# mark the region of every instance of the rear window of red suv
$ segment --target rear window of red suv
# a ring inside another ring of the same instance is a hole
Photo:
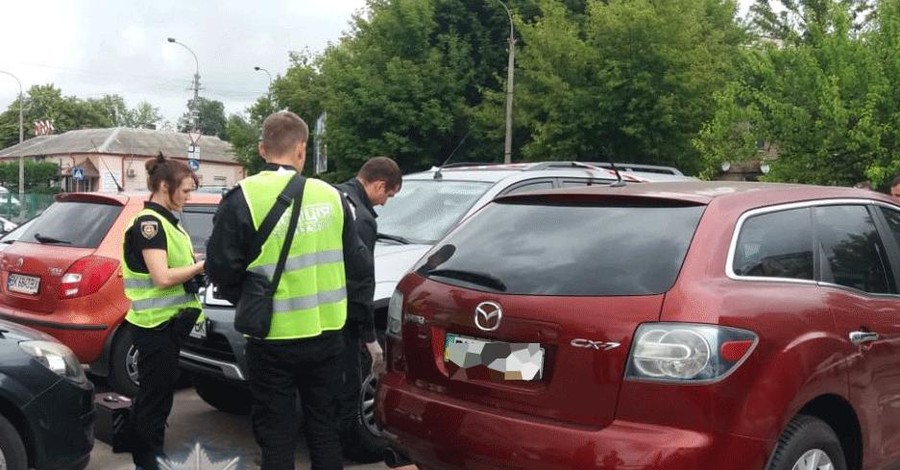
[[[437,281],[480,290],[529,295],[591,296],[645,295],[662,293],[672,287],[703,211],[703,206],[594,205],[588,204],[495,202],[487,206],[444,239],[414,269],[419,273]]]
[[[123,209],[122,205],[104,204],[93,202],[56,202],[45,210],[22,235],[17,242],[23,242],[49,244],[82,248],[97,248]]]

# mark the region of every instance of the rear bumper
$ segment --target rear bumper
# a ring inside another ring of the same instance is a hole
[[[704,433],[692,430],[616,420],[602,429],[566,426],[558,423],[509,414],[497,414],[495,410],[480,407],[410,386],[398,373],[385,376],[379,386],[376,409],[390,444],[401,451],[420,467],[432,469],[486,469],[509,468],[550,469],[578,469],[681,470],[691,468],[761,469],[765,466],[768,453],[775,443],[735,435]]]
[[[233,308],[205,305],[203,314],[208,318],[207,335],[205,339],[188,338],[182,346],[179,357],[179,366],[183,369],[195,374],[199,374],[219,379],[242,383],[247,381],[246,362],[244,354],[246,341],[242,334],[236,331],[233,324],[234,314]]]

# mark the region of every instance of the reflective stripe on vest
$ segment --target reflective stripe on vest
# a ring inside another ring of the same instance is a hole
[[[339,193],[327,183],[314,179],[307,179],[298,223],[281,279],[273,298],[273,320],[266,339],[292,339],[318,336],[322,332],[342,329],[346,317],[346,286],[343,256],[343,209]],[[254,225],[258,229],[280,192],[288,183],[294,172],[281,170],[261,172],[240,182]],[[258,257],[249,264],[248,270],[272,279],[288,228],[292,207],[288,207],[264,244]]]
[[[131,303],[126,319],[129,323],[146,328],[158,326],[168,320],[182,309],[190,307],[201,309],[201,304],[195,294],[187,294],[181,284],[165,288],[159,288],[154,285],[149,274],[132,271],[123,258],[122,262],[125,292]],[[154,216],[166,236],[168,266],[173,268],[188,266],[194,263],[194,259],[190,237],[181,229],[173,225],[163,216],[151,209],[145,208],[133,218],[127,229],[133,226],[137,218],[147,215]]]

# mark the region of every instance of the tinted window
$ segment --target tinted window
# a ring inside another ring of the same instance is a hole
[[[883,207],[880,208],[891,230],[896,241],[898,247],[900,247],[900,212]]]
[[[404,181],[400,192],[383,206],[377,207],[379,232],[402,237],[417,243],[433,243],[440,238],[455,224],[459,221],[485,192],[492,187],[494,183],[465,181],[439,180],[412,180]]]
[[[817,207],[815,212],[819,245],[823,258],[822,269],[822,280],[872,293],[894,293],[893,277],[888,270],[884,247],[877,232],[876,227],[866,207],[858,205]]]
[[[491,204],[446,238],[416,269],[435,280],[482,290],[491,290],[517,294],[569,295],[641,295],[665,292],[674,282],[703,210],[700,206],[682,207],[604,206],[549,204],[529,204],[505,202]]]
[[[122,206],[102,204],[93,202],[56,202],[46,209],[22,235],[19,242],[41,243],[38,237],[46,243],[51,244],[84,248],[97,248],[122,210]]]
[[[216,206],[186,206],[183,211],[179,216],[181,223],[190,236],[195,253],[201,254],[206,252],[206,243],[211,233],[213,225],[213,217],[216,210]]]
[[[748,218],[742,226],[736,248],[733,264],[735,275],[787,278],[813,280],[813,257],[810,212],[809,208],[803,208],[762,214]]]

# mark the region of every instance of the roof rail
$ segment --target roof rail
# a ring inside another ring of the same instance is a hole
[[[683,176],[683,173],[675,167],[636,163],[615,162],[615,167],[622,171],[635,171]],[[605,168],[610,168],[613,166],[608,162],[583,162],[593,165]]]
[[[467,167],[468,166],[484,166],[499,165],[502,163],[494,162],[453,162],[455,163],[444,164],[441,168]]]

